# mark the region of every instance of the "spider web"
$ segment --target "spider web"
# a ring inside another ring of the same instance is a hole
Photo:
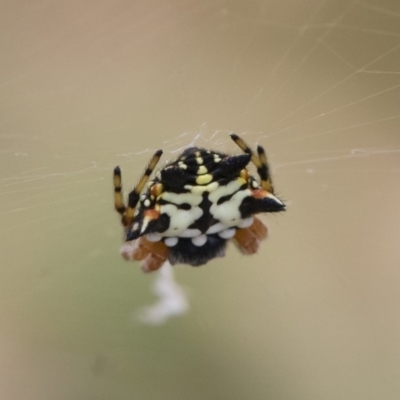
[[[291,398],[398,399],[399,388],[399,252],[398,248],[400,147],[400,5],[396,0],[322,1],[191,1],[141,2],[55,3],[47,1],[0,5],[2,57],[0,143],[0,227],[2,261],[0,333],[5,398],[24,398],[28,387],[35,386],[30,398],[71,398],[71,387],[88,397],[109,395],[127,399],[133,387],[139,398],[233,398]],[[271,234],[257,256],[243,258],[232,246],[226,257],[201,268],[173,267],[185,290],[176,286],[168,268],[159,278],[142,274],[135,264],[123,262],[117,254],[123,235],[112,205],[112,170],[116,164],[122,167],[125,195],[136,182],[155,149],[164,149],[161,165],[191,145],[235,153],[240,151],[228,137],[234,131],[251,145],[262,144],[266,149],[278,195],[289,205],[285,215],[263,217]],[[147,309],[144,320],[156,323],[189,309],[185,293],[191,293],[192,312],[151,332],[128,317],[133,310],[152,301],[148,288],[152,279],[164,295],[162,305],[172,300],[174,307]],[[147,373],[157,362],[165,379],[158,389],[149,381]],[[92,382],[98,375],[108,379],[101,391]],[[197,394],[195,377],[204,373],[205,384]],[[210,367],[205,374],[201,363],[193,365],[185,355]],[[125,368],[135,372],[135,379],[127,381]],[[50,390],[45,383],[52,378],[59,386]],[[162,369],[166,359],[171,367],[167,373]],[[18,385],[21,376],[27,385]]]

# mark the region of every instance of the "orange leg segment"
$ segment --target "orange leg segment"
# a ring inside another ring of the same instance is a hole
[[[143,235],[132,244],[134,245],[126,244],[121,248],[121,254],[126,260],[137,261],[141,261],[142,270],[145,272],[152,272],[158,270],[164,263],[167,259],[168,253],[168,247],[164,243],[160,241],[156,242],[151,242],[147,240]]]
[[[260,241],[266,238],[268,233],[267,228],[262,221],[255,217],[253,223],[250,227],[242,229],[237,229],[236,233],[233,239],[239,249],[243,254],[250,255],[256,253],[259,247]]]

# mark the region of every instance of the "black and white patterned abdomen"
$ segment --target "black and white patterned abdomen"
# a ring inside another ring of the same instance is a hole
[[[167,192],[161,195],[162,203],[160,208],[161,216],[168,220],[168,228],[163,232],[158,232],[147,234],[147,239],[151,241],[162,240],[170,249],[171,263],[187,263],[193,265],[201,265],[213,258],[225,255],[226,241],[234,236],[237,228],[245,228],[252,224],[253,217],[244,218],[239,210],[244,198],[249,197],[251,193],[243,179],[237,179],[223,186],[216,182],[203,186],[201,193],[198,186],[187,193],[171,193]]]
[[[201,265],[216,257],[224,255],[227,241],[235,236],[237,230],[249,227],[253,222],[253,213],[267,211],[279,211],[282,204],[276,197],[270,194],[262,199],[255,198],[254,192],[260,188],[255,178],[250,175],[246,167],[250,160],[250,155],[246,154],[235,156],[231,156],[196,148],[192,148],[184,152],[178,160],[168,165],[159,172],[154,180],[150,182],[147,192],[142,195],[132,225],[127,231],[126,241],[134,240],[143,235],[151,242],[162,241],[169,249],[168,257],[171,264],[182,263],[193,265]]]

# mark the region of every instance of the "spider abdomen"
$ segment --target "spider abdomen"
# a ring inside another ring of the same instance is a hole
[[[214,258],[219,257],[223,257],[225,253],[227,241],[217,235],[207,235],[205,243],[201,246],[197,246],[192,239],[184,238],[180,238],[175,246],[169,248],[168,259],[172,266],[179,263],[188,264],[194,266],[198,266],[203,265]]]

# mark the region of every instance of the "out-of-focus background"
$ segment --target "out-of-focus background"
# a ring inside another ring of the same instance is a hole
[[[4,1],[0,6],[0,105],[0,236],[1,242],[0,297],[0,398],[9,400],[126,399],[228,399],[275,400],[400,399],[400,154],[400,3],[396,0],[320,0],[106,1]],[[191,144],[229,152],[241,152],[229,140],[229,132],[241,134],[250,145],[264,144],[270,159],[276,190],[289,206],[286,214],[265,216],[271,234],[256,256],[244,257],[232,246],[226,256],[200,268],[174,266],[176,279],[184,287],[190,302],[190,312],[158,326],[142,325],[135,316],[140,308],[155,301],[150,289],[154,276],[143,274],[137,264],[127,263],[118,255],[123,236],[118,217],[113,210],[112,169],[119,164],[123,170],[126,192],[137,180],[154,149],[164,148],[163,163]]]

